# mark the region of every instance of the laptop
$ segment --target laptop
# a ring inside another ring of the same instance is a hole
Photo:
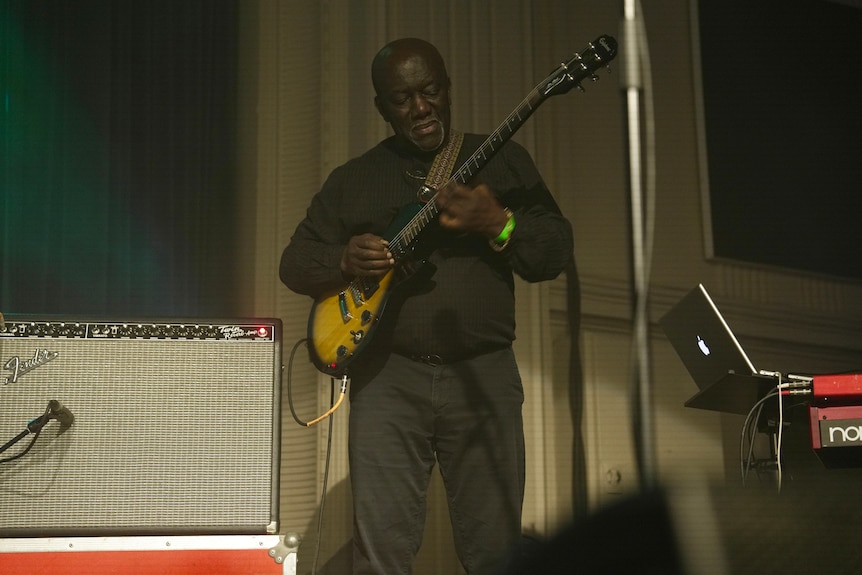
[[[703,284],[698,284],[660,319],[659,323],[700,391],[687,402],[685,406],[742,414],[747,414],[753,406],[774,384],[770,373],[757,370],[727,323]]]

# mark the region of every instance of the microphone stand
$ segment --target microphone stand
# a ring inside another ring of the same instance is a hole
[[[624,60],[624,71],[622,78],[626,95],[628,127],[628,155],[630,187],[632,242],[633,288],[634,293],[632,369],[635,392],[633,408],[635,443],[641,489],[654,487],[656,475],[652,394],[650,372],[648,294],[651,243],[651,204],[644,204],[644,172],[642,164],[643,154],[641,127],[641,100],[643,91],[642,56],[646,41],[642,19],[639,14],[640,7],[638,0],[624,0],[623,40]]]

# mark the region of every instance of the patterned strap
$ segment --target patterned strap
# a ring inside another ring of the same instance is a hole
[[[455,161],[458,157],[463,140],[463,133],[455,130],[451,130],[449,140],[446,146],[438,152],[433,162],[425,181],[425,185],[435,190],[447,181],[451,175]]]

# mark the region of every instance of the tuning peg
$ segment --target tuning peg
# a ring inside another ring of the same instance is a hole
[[[593,73],[590,77],[591,81],[593,82],[597,82],[600,78],[598,75],[594,74]]]
[[[578,90],[579,91],[583,93],[585,90],[581,84],[577,84],[576,87]]]

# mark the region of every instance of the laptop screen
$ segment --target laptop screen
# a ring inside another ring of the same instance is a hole
[[[750,375],[757,374],[757,371],[711,298],[703,284],[699,284],[660,319],[659,323],[699,389],[703,390],[730,374]]]

